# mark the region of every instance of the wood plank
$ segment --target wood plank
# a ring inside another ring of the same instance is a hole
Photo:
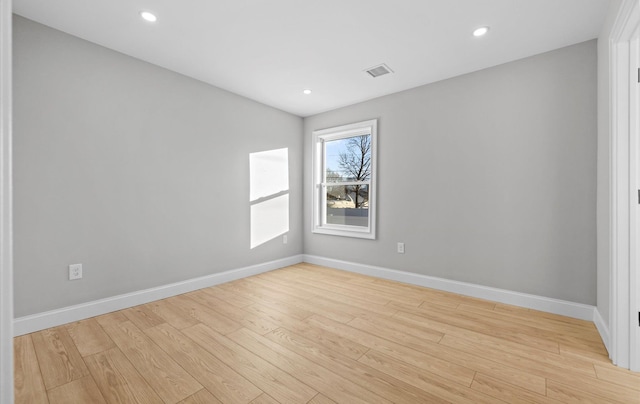
[[[202,291],[211,295],[227,303],[236,307],[241,308],[249,305],[253,303],[253,301],[241,295],[235,293],[229,292],[221,288],[216,286],[208,288],[202,289]]]
[[[426,318],[448,324],[455,327],[484,334],[514,342],[524,345],[555,353],[560,353],[559,342],[527,334],[523,330],[515,329],[507,323],[503,326],[492,324],[487,324],[476,318],[464,315],[464,312],[460,311],[451,312],[451,310],[438,308],[429,305],[429,310],[423,307],[411,310],[411,312],[403,311],[399,312],[394,316],[419,323],[424,323]]]
[[[529,315],[515,315],[508,313],[500,313],[493,310],[487,310],[476,307],[473,312],[483,317],[499,323],[509,323],[516,326],[530,334],[545,338],[557,340],[561,343],[583,346],[593,347],[597,349],[603,346],[602,341],[594,324],[590,327],[577,326],[569,322],[556,319],[540,318]],[[474,307],[461,304],[458,310],[462,307]]]
[[[355,294],[376,301],[383,299],[388,300],[385,304],[391,302],[395,302],[417,307],[425,300],[422,293],[415,293],[411,291],[404,293],[393,288],[388,288],[382,285],[379,287],[369,281],[371,277],[358,274],[350,274],[350,275],[358,275],[348,281],[333,279],[322,274],[318,274],[318,269],[310,272],[307,278],[311,278],[313,282],[330,287],[338,292],[346,295]],[[302,281],[307,279],[299,279]]]
[[[532,403],[551,404],[559,404],[559,401],[549,398],[544,394],[537,394],[502,381],[498,379],[485,375],[481,373],[477,373],[471,386],[473,390],[479,391],[503,401],[512,404],[528,404]]]
[[[116,325],[130,320],[124,315],[122,311],[117,311],[113,312],[95,317],[94,317],[97,322],[103,327],[111,325]]]
[[[433,302],[450,307],[456,308],[464,304],[470,306],[491,309],[495,308],[495,302],[490,301],[457,294],[449,293],[427,288],[419,287],[398,282],[387,280],[383,283],[378,279],[372,277],[365,279],[360,279],[350,282],[354,282],[361,287],[375,291],[383,292],[397,296],[409,296],[416,300]]]
[[[599,341],[601,340],[594,324],[585,322],[577,324],[570,318],[556,315],[550,318],[540,316],[534,311],[522,308],[520,311],[494,309],[488,314],[486,309],[477,307],[473,305],[462,305],[458,309],[473,310],[483,315],[490,315],[496,318],[531,326],[553,332],[560,335],[569,335],[593,341]]]
[[[394,288],[400,292],[417,292],[423,295],[422,299],[425,301],[455,309],[461,302],[459,297],[462,295],[455,294],[434,289],[396,282],[388,280],[375,278],[369,281],[375,285],[383,285]],[[392,302],[390,305],[399,303]]]
[[[89,319],[72,323],[66,326],[68,332],[75,344],[82,357],[115,348],[115,345],[102,328],[95,318],[91,318]]]
[[[344,318],[346,312],[348,316],[352,316],[351,311],[356,310],[362,311],[363,307],[368,311],[384,314],[393,314],[394,310],[386,308],[384,305],[375,305],[372,307],[371,302],[365,302],[353,300],[352,296],[346,296],[341,294],[324,291],[301,283],[293,284],[289,281],[283,281],[272,276],[268,278],[262,277],[253,277],[245,279],[249,282],[255,283],[270,291],[273,296],[284,293],[298,299],[296,304],[300,307],[315,314],[321,314],[326,317],[342,322],[350,321]],[[326,302],[331,308],[327,310]]]
[[[257,275],[257,277],[267,277],[271,278],[275,276],[283,276],[287,279],[292,280],[302,275],[298,272],[299,266],[303,263],[298,263],[287,267],[281,268],[271,271]]]
[[[184,295],[191,299],[202,304],[226,317],[230,318],[236,321],[242,326],[260,334],[264,334],[278,328],[278,325],[261,316],[238,307],[226,304],[221,300],[211,294],[203,293],[203,291],[198,291]]]
[[[229,339],[202,324],[182,330],[185,334],[222,361],[231,366],[239,373],[263,391],[282,403],[305,403],[318,393],[317,392],[290,375]]]
[[[504,352],[513,353],[524,358],[540,361],[551,365],[569,370],[583,372],[591,376],[595,376],[592,362],[570,357],[566,357],[559,354],[527,346],[500,338],[477,332],[449,325],[442,322],[424,318],[425,317],[414,318],[409,315],[399,313],[394,317],[394,321],[400,322],[417,330],[426,327],[431,330],[436,330],[446,335],[462,338],[471,342],[477,347],[485,347],[488,349],[499,349]]]
[[[16,404],[45,403],[49,402],[47,396],[38,361],[31,337],[31,335],[25,335],[14,338],[14,398]]]
[[[132,403],[149,404],[163,402],[160,398],[142,376],[138,372],[132,364],[118,348],[113,349],[85,357],[84,359],[90,371],[92,376],[103,396],[108,403]]]
[[[32,339],[42,374],[45,386],[48,390],[56,387],[87,376],[89,372],[76,347],[64,326],[57,327],[45,330],[32,334]]]
[[[579,360],[586,360],[594,363],[605,365],[603,366],[611,365],[611,361],[608,356],[607,352],[595,351],[591,351],[588,349],[576,349],[572,347],[559,344],[559,350],[560,354],[564,357],[575,358]]]
[[[130,362],[134,365],[149,384],[163,400],[166,403],[175,403],[193,394],[203,388],[199,383],[174,361],[170,358],[139,329],[132,322],[128,321],[117,325],[111,325],[104,328],[107,333],[125,355]]]
[[[488,310],[492,310],[495,308],[496,302],[484,299],[468,296],[456,294],[452,294],[461,302],[457,308],[457,309],[461,309],[462,306],[469,307],[471,306]]]
[[[510,305],[502,303],[496,303],[494,311],[501,313],[505,313],[514,315],[539,318],[541,321],[548,320],[553,320],[571,324],[577,327],[592,329],[595,326],[593,322],[569,317],[556,314]]]
[[[174,304],[172,298],[169,298],[157,301],[146,304],[146,307],[169,324],[178,329],[183,329],[198,324],[199,321],[189,316],[185,315],[184,310],[181,309]]]
[[[453,383],[449,380],[441,377],[437,374],[396,359],[375,350],[370,350],[358,361],[362,363],[386,373],[434,395],[447,402],[456,403],[466,403],[471,404],[480,403],[493,404],[497,401],[495,398],[476,391],[466,386]]]
[[[251,402],[251,404],[279,404],[278,401],[277,401],[268,395],[267,394],[263,394],[261,395]]]
[[[179,404],[225,404],[219,400],[214,396],[206,389],[202,389],[193,395],[180,402]]]
[[[362,386],[335,373],[335,369],[329,369],[318,365],[313,361],[265,337],[254,334],[247,330],[240,330],[232,334],[234,339],[243,346],[254,353],[262,355],[271,363],[277,363],[279,367],[291,374],[295,374],[297,378],[316,390],[325,394],[334,400],[340,402],[359,404],[374,403],[390,403],[388,401]]]
[[[253,278],[246,278],[250,282],[260,286],[260,287],[283,294],[287,294],[298,299],[295,304],[298,307],[314,314],[321,314],[329,318],[342,322],[347,322],[353,319],[353,316],[344,313],[341,308],[339,309],[333,309],[329,308],[325,305],[319,305],[315,302],[310,301],[311,298],[322,298],[322,296],[316,293],[312,294],[307,291],[305,291],[272,281],[269,281],[262,278]],[[318,299],[322,301],[324,299]]]
[[[263,392],[223,362],[176,329],[167,324],[163,324],[156,327],[145,330],[145,333],[173,359],[208,390],[214,393],[219,400],[225,403],[247,403],[259,396]]]
[[[411,385],[368,366],[363,363],[347,359],[315,344],[311,341],[284,329],[280,329],[266,335],[265,337],[332,371],[343,378],[353,381],[381,397],[393,402],[439,402],[438,398],[426,391],[415,389]],[[322,392],[328,395],[326,391]]]
[[[344,283],[336,282],[332,283],[319,278],[312,279],[302,278],[295,282],[305,284],[308,286],[328,292],[337,293],[346,298],[355,298],[367,301],[371,304],[384,305],[392,301],[389,297],[385,295],[358,289],[352,285],[344,286]],[[412,305],[417,307],[422,301],[412,300],[407,301],[403,300],[400,303]]]
[[[427,309],[421,315],[426,316],[430,315],[439,316],[443,319],[454,318],[459,326],[476,331],[501,337],[508,336],[511,338],[519,338],[533,346],[553,352],[559,352],[559,342],[564,336],[525,324],[517,324],[512,321],[506,321],[494,312],[486,311],[483,315],[456,310],[455,314],[449,310],[438,307],[434,310],[434,306],[427,303],[423,303],[421,307]]]
[[[315,313],[308,310],[302,309],[301,305],[304,301],[296,297],[269,290],[244,279],[243,280],[234,282],[233,288],[237,291],[241,291],[255,303],[258,303],[263,306],[271,308],[296,319],[302,320]],[[224,288],[225,284],[219,287]]]
[[[180,295],[172,298],[172,304],[181,309],[184,315],[196,320],[201,323],[205,324],[223,335],[234,331],[243,327],[240,323],[218,313],[209,307],[197,302],[185,295]]]
[[[336,293],[342,296],[347,296],[352,295],[343,289],[340,289],[340,285],[348,282],[352,277],[350,276],[346,278],[342,279],[332,276],[325,276],[317,274],[316,271],[308,271],[303,269],[303,267],[300,267],[295,270],[301,274],[293,279],[292,280],[288,273],[278,271],[274,271],[268,275],[281,279],[286,282],[290,282],[296,285],[306,285],[314,289],[316,294],[327,292]],[[387,304],[390,300],[381,298],[373,298],[372,303],[383,305]],[[318,287],[313,287],[316,282],[318,283]]]
[[[314,316],[307,320],[308,323],[323,329],[354,340],[370,348],[384,353],[400,360],[406,360],[411,364],[438,375],[453,382],[469,387],[474,377],[475,371],[466,367],[452,363],[448,360],[443,360],[394,342],[363,330],[339,323],[320,316]]]
[[[87,376],[57,387],[48,392],[50,404],[85,404],[89,403],[94,404],[106,404],[106,402],[101,394],[92,377]]]
[[[352,316],[359,315],[355,313],[374,313],[386,315],[391,315],[398,311],[383,304],[375,304],[365,299],[361,299],[355,296],[337,293],[331,290],[321,289],[315,288],[312,284],[296,282],[290,282],[291,286],[297,289],[308,293],[310,297],[309,303],[332,312],[342,312]],[[337,321],[343,321],[339,319],[334,319]]]
[[[324,317],[319,315],[315,315],[304,321],[307,323],[318,328],[353,340],[369,348],[377,347],[379,343],[384,343],[383,339],[359,330],[347,325]]]
[[[336,404],[336,402],[321,394],[320,393],[314,397],[308,404]]]
[[[631,388],[631,389],[640,390],[640,372],[632,372],[626,369],[613,366],[607,367],[600,365],[594,365],[598,380],[599,379]]]
[[[267,273],[260,276],[245,278],[245,280],[252,284],[265,288],[270,291],[284,294],[290,298],[294,298],[301,302],[306,302],[313,296],[320,296],[319,292],[309,293],[301,290],[292,286],[290,282],[281,280]]]
[[[338,282],[347,282],[353,279],[366,276],[356,273],[337,269],[319,265],[304,262],[293,266],[282,269],[282,273],[286,273],[290,277],[292,274],[298,278],[308,278],[316,275],[320,275]],[[279,272],[274,271],[274,273],[278,273]]]
[[[466,353],[470,355],[475,355],[503,365],[508,369],[515,368],[526,369],[526,373],[533,377],[537,376],[538,383],[537,384],[538,390],[532,390],[544,395],[545,385],[542,379],[550,377],[564,378],[568,372],[578,375],[588,380],[596,377],[592,369],[590,373],[577,373],[575,369],[571,369],[567,367],[560,367],[548,362],[539,361],[531,358],[533,354],[529,353],[530,358],[526,358],[521,355],[526,348],[516,352],[507,352],[495,347],[485,346],[480,349],[475,343],[468,340],[446,335],[440,343],[440,344]],[[488,375],[499,378],[497,374],[488,374]],[[520,383],[509,382],[522,386]]]
[[[585,341],[568,336],[563,336],[556,339],[559,341],[559,350],[562,352],[570,351],[579,354],[583,352],[590,354],[598,354],[608,356],[608,352],[602,341],[585,342]]]
[[[594,324],[584,324],[586,322],[556,315],[549,317],[545,317],[538,315],[536,311],[525,309],[504,311],[496,310],[489,310],[471,305],[460,305],[459,310],[472,311],[486,320],[489,319],[505,323],[510,323],[521,328],[534,335],[547,338],[556,338],[567,343],[577,342],[581,344],[592,344],[595,342],[597,346],[602,342]],[[575,321],[581,321],[576,324]]]
[[[353,298],[339,297],[328,293],[323,296],[319,297],[313,296],[309,302],[320,310],[319,314],[337,321],[344,322],[350,321],[350,319],[346,321],[331,315],[324,315],[337,312],[341,312],[351,317],[351,319],[358,316],[369,314],[391,315],[395,314],[397,310],[388,306],[384,305],[369,304],[359,299]]]
[[[468,370],[479,371],[521,387],[541,394],[545,393],[546,386],[544,378],[519,369],[515,367],[502,364],[486,358],[479,357],[475,352],[463,351],[429,341],[423,341],[399,332],[387,329],[361,319],[357,319],[349,324],[358,329],[391,341],[400,340],[402,345],[386,353],[391,356],[410,364],[433,371],[434,364],[445,366],[450,370],[452,365],[457,365]],[[470,386],[471,380],[464,384]]]
[[[436,330],[407,323],[392,317],[384,317],[373,315],[367,315],[355,319],[347,324],[358,328],[356,324],[361,324],[365,323],[377,326],[397,335],[398,340],[392,339],[396,342],[401,343],[403,338],[407,338],[411,341],[418,341],[417,344],[420,345],[422,341],[427,341],[438,342],[443,338],[444,334],[441,330]]]
[[[368,348],[351,340],[332,333],[314,328],[308,324],[287,316],[269,308],[255,304],[246,308],[248,310],[252,310],[259,314],[269,318],[273,322],[281,326],[306,337],[312,339],[317,343],[345,356],[354,359],[359,358]]]
[[[552,384],[557,391],[570,391],[567,389],[575,389],[581,392],[601,397],[608,400],[621,403],[640,403],[640,392],[629,387],[611,383],[598,379],[576,377],[576,375],[568,372],[566,374],[547,379],[547,390]]]
[[[563,403],[574,404],[596,404],[617,403],[621,403],[618,401],[590,393],[577,388],[555,382],[550,379],[547,386],[547,396],[552,399],[554,399]],[[625,404],[636,403],[639,401],[635,400]]]
[[[140,305],[128,309],[122,310],[122,313],[138,328],[142,330],[159,325],[165,322],[163,318],[159,316],[155,313],[148,307],[144,305]]]

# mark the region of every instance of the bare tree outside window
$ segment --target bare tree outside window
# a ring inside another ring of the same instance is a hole
[[[338,163],[344,176],[350,181],[366,181],[370,180],[371,174],[371,135],[362,135],[349,138],[346,147],[346,151],[340,153]],[[368,206],[368,185],[354,185],[352,189],[355,195],[355,208],[363,208]],[[362,195],[360,191],[365,191]]]

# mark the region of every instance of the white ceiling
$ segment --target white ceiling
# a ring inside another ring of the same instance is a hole
[[[307,116],[588,40],[598,37],[610,0],[234,0],[14,0],[14,13],[104,46],[197,79],[300,116]],[[373,79],[362,70],[384,62],[396,73]],[[159,17],[156,23],[144,22],[138,14],[142,10],[152,11]],[[492,28],[484,38],[474,38],[471,31],[485,24]],[[304,88],[314,89],[311,95],[302,94]]]

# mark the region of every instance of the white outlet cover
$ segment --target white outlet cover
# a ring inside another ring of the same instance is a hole
[[[398,244],[397,242],[397,252],[401,254],[404,254],[405,252],[405,247],[404,243],[399,242]]]
[[[69,280],[74,280],[81,279],[82,277],[82,264],[72,264],[70,265],[69,266]]]

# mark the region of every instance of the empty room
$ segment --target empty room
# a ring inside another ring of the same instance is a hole
[[[0,0],[1,195],[0,202],[0,403],[254,403],[640,403],[640,138],[640,2],[636,0],[351,0],[315,2],[295,0],[92,1],[78,0]]]

